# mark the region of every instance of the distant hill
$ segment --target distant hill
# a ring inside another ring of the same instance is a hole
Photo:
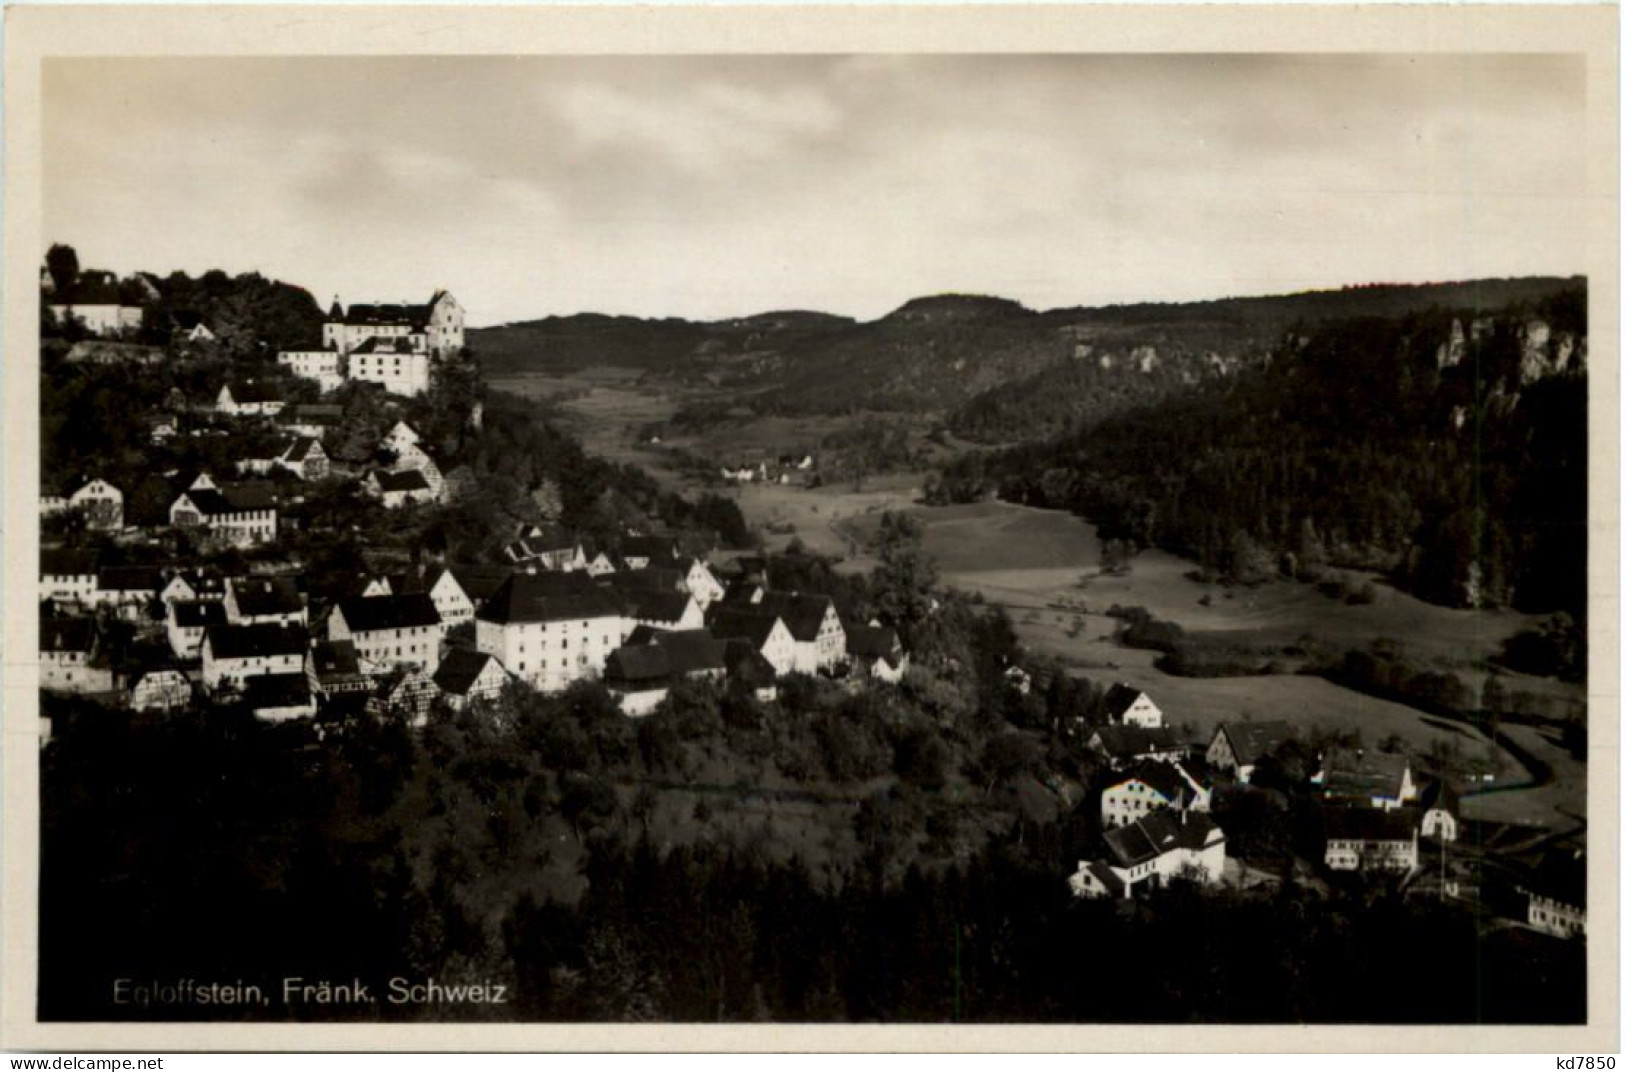
[[[571,371],[598,364],[642,369],[649,377],[698,382],[737,392],[756,412],[795,415],[875,410],[939,413],[963,436],[995,442],[1042,437],[1258,364],[1287,331],[1358,316],[1395,316],[1444,308],[1461,315],[1543,301],[1576,282],[1554,277],[1415,285],[1377,285],[1279,296],[1035,311],[1007,299],[969,294],[917,297],[877,320],[865,322],[814,312],[776,312],[709,323],[582,314],[471,331],[470,340],[490,372],[498,375],[532,369]]]

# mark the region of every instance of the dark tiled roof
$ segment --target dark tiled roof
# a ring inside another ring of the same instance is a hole
[[[834,605],[830,597],[822,595],[805,595],[767,592],[756,606],[763,610],[774,613],[784,620],[793,637],[800,642],[816,641],[827,611]]]
[[[473,565],[454,564],[447,567],[470,600],[477,605],[494,594],[513,573],[511,568],[503,566]],[[432,586],[434,580],[427,582]]]
[[[1398,798],[1402,790],[1404,774],[1408,769],[1408,759],[1401,755],[1378,752],[1358,752],[1342,749],[1331,749],[1324,759],[1323,790],[1326,796],[1360,798],[1378,796]]]
[[[620,541],[619,552],[622,557],[646,557],[655,560],[672,560],[677,557],[678,543],[674,538],[662,536],[627,536]]]
[[[308,677],[302,673],[285,673],[281,674],[258,675],[245,679],[243,686],[243,698],[251,708],[260,709],[308,705],[311,701],[311,696]]]
[[[875,659],[893,657],[900,648],[900,642],[894,629],[883,626],[856,625],[846,628],[847,653],[854,656]]]
[[[1183,745],[1175,731],[1169,727],[1150,728],[1116,725],[1098,727],[1096,732],[1103,748],[1109,755],[1123,757],[1180,750]]]
[[[308,647],[308,637],[304,627],[275,623],[264,623],[238,626],[224,625],[208,628],[205,639],[214,657],[228,659],[276,656],[302,653]]]
[[[1110,788],[1136,780],[1142,782],[1168,800],[1173,801],[1181,794],[1189,794],[1189,787],[1171,763],[1152,761],[1145,761],[1115,778],[1106,788]]]
[[[259,484],[224,486],[220,490],[208,489],[193,489],[182,492],[204,516],[216,516],[240,513],[252,510],[267,510],[276,508],[276,496],[272,490]]]
[[[394,472],[383,470],[375,470],[373,476],[382,492],[418,492],[431,490],[427,479],[421,471],[416,468]]]
[[[707,629],[714,636],[724,639],[743,639],[748,641],[758,650],[765,644],[779,618],[776,614],[753,607],[723,606],[712,605],[707,615]]]
[[[430,318],[433,300],[428,304],[383,304],[361,303],[351,304],[341,319],[345,323],[351,325],[409,325],[421,330]],[[335,302],[334,313],[339,308]],[[334,318],[330,311],[330,320]]]
[[[94,620],[89,618],[47,618],[40,621],[39,643],[41,652],[89,652],[95,647],[96,629]]]
[[[245,616],[254,617],[297,613],[305,606],[292,579],[287,577],[247,577],[232,579],[229,583],[240,612]]]
[[[1225,733],[1238,763],[1243,766],[1253,765],[1261,758],[1272,753],[1295,736],[1291,724],[1283,721],[1264,721],[1260,722],[1232,722],[1221,725],[1220,729]]]
[[[434,675],[434,683],[442,692],[465,697],[479,676],[493,659],[491,655],[466,649],[452,649],[441,661]]]
[[[358,675],[360,671],[359,658],[354,642],[347,640],[319,641],[312,645],[311,660],[318,677],[332,677]]]
[[[591,585],[579,587],[554,582],[542,575],[518,574],[506,581],[489,599],[478,615],[481,620],[502,624],[517,622],[540,622],[620,616],[619,604],[610,594]]]
[[[40,554],[40,575],[79,576],[97,573],[97,558],[93,553],[74,549],[43,549]]]
[[[662,591],[677,592],[684,576],[676,569],[650,568],[623,570],[602,576],[600,582],[621,590],[632,591]]]
[[[1087,869],[1102,885],[1111,896],[1120,896],[1123,889],[1124,883],[1105,861],[1096,860],[1085,865]]]
[[[772,664],[747,640],[733,639],[726,642],[725,659],[728,676],[748,686],[762,687],[773,684],[776,676]]]
[[[377,336],[370,336],[352,350],[353,354],[365,355],[378,354],[409,354],[414,353],[408,337],[390,338],[385,338]]]
[[[726,669],[726,642],[715,638],[707,629],[662,631],[640,626],[633,634],[628,644],[645,644],[659,647],[666,651],[673,673],[684,674]]]
[[[170,605],[178,628],[207,628],[226,625],[224,606],[219,601],[177,600]]]
[[[1420,813],[1416,809],[1405,807],[1388,810],[1366,807],[1327,807],[1323,813],[1323,828],[1327,839],[1374,841],[1409,841],[1419,828]]]
[[[610,653],[606,660],[603,676],[605,683],[611,686],[647,686],[667,682],[674,673],[666,650],[658,645],[640,645],[636,646],[623,646]]]
[[[1132,824],[1105,832],[1103,836],[1115,865],[1119,867],[1130,867],[1150,860],[1176,849],[1199,850],[1208,844],[1209,836],[1218,829],[1217,825],[1206,813],[1163,809],[1149,814]]]
[[[309,436],[301,436],[295,438],[292,443],[281,455],[285,460],[295,463],[302,463],[321,448],[320,440]]]
[[[156,593],[163,585],[162,575],[158,567],[138,566],[124,566],[120,567],[107,567],[97,572],[97,589],[105,591],[142,592]]]
[[[1424,789],[1419,802],[1423,811],[1438,809],[1453,815],[1460,815],[1460,803],[1458,794],[1448,781],[1442,778],[1436,778]]]
[[[628,616],[642,621],[675,622],[681,620],[692,599],[685,593],[662,591],[625,592],[628,605]]]
[[[423,592],[346,599],[340,602],[339,610],[350,629],[356,632],[366,632],[439,625],[441,619],[431,599]]]
[[[232,399],[237,404],[270,402],[281,400],[281,394],[273,385],[261,382],[246,382],[241,384],[228,385]]]

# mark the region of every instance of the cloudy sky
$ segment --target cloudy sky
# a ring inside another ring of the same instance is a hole
[[[77,246],[82,264],[119,270],[257,270],[345,300],[422,300],[435,286],[453,289],[478,325],[577,311],[718,317],[783,308],[813,308],[872,318],[919,294],[958,291],[1009,296],[1036,307],[1265,293],[1370,281],[1417,281],[1584,270],[1584,61],[1566,56],[1214,57],[1187,56],[384,58],[50,60],[45,77],[45,236]]]

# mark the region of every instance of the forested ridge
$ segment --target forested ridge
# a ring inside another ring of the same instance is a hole
[[[1187,554],[1215,575],[1243,581],[1330,565],[1379,570],[1429,600],[1450,605],[1511,605],[1530,611],[1584,613],[1587,461],[1584,289],[1578,288],[1481,318],[1450,310],[1339,321],[1282,340],[1263,367],[1105,419],[1067,436],[958,460],[931,490],[937,500],[974,498],[992,489],[1012,501],[1078,511],[1101,525],[1102,536]]]

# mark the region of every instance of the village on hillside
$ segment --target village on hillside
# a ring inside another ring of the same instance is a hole
[[[337,734],[357,720],[384,720],[415,730],[442,716],[482,717],[519,692],[559,694],[586,684],[605,690],[625,719],[642,720],[663,709],[674,692],[700,684],[770,705],[800,678],[820,678],[852,693],[902,688],[912,669],[905,622],[880,614],[854,615],[829,594],[775,584],[772,559],[723,547],[716,532],[649,521],[583,532],[563,526],[547,507],[492,523],[483,555],[461,557],[445,543],[404,549],[389,542],[408,520],[481,492],[477,476],[447,456],[446,445],[482,435],[486,405],[466,356],[463,306],[445,290],[418,304],[331,303],[320,324],[320,346],[289,349],[240,310],[214,316],[165,300],[160,279],[50,266],[42,275],[43,328],[56,362],[89,377],[157,367],[196,368],[189,389],[174,386],[154,409],[125,411],[120,419],[141,429],[141,450],[104,469],[49,473],[40,498],[40,689],[154,719],[215,710]],[[1132,900],[1172,886],[1248,891],[1291,883],[1326,889],[1354,878],[1395,884],[1409,895],[1456,901],[1503,922],[1563,938],[1585,934],[1584,856],[1573,848],[1464,838],[1457,780],[1423,758],[1345,740],[1311,740],[1287,721],[1233,721],[1196,740],[1144,690],[1108,682],[1094,709],[1050,713],[1088,777],[1053,786],[1067,807],[1088,810],[1089,851],[1056,880],[1078,898]],[[307,542],[346,527],[362,553],[348,568],[313,570]],[[1004,668],[1001,687],[1019,704],[1050,672],[1015,659]],[[1274,842],[1226,821],[1267,812]],[[725,469],[729,481],[770,480],[765,462]],[[782,473],[804,473],[815,465],[811,454],[780,458]],[[461,375],[460,407],[445,404]]]

